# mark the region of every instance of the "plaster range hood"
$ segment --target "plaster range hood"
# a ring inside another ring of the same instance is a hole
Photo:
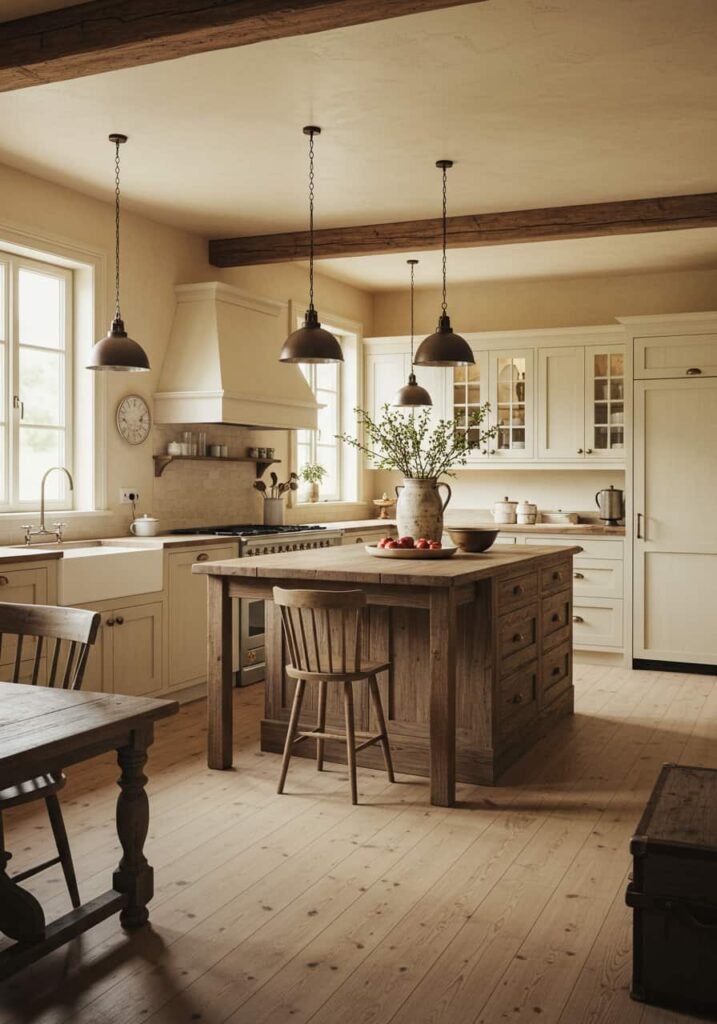
[[[318,404],[298,366],[278,362],[279,351],[289,329],[287,305],[254,296],[220,281],[176,286],[177,305],[158,390],[154,396],[155,421],[159,423],[225,423],[267,429],[316,429]]]

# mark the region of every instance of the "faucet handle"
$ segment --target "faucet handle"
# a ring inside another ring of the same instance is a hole
[[[24,532],[24,543],[29,546],[31,542],[31,538],[33,531],[33,527],[29,524],[24,524],[20,527]]]
[[[55,532],[57,543],[61,543],[63,539],[63,535],[66,524],[65,522],[54,522],[53,525]]]

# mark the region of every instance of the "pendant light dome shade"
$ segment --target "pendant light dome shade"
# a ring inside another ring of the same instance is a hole
[[[314,296],[314,136],[321,133],[321,127],[310,125],[303,128],[303,133],[309,137],[309,233],[310,243],[309,266],[309,306],[306,312],[303,326],[289,335],[284,343],[279,358],[280,362],[295,363],[318,363],[343,362],[343,353],[338,340],[329,332],[322,328],[313,300]]]
[[[442,299],[441,312],[436,331],[423,340],[416,353],[415,361],[416,365],[433,366],[459,366],[472,364],[476,361],[471,348],[465,339],[453,331],[447,310],[446,291],[446,252],[447,214],[447,170],[453,166],[453,160],[438,160],[435,165],[442,171],[443,188],[442,193]]]
[[[120,145],[127,143],[127,136],[119,133],[111,133],[108,140],[115,146],[115,315],[107,335],[94,344],[86,368],[96,371],[143,372],[150,371],[149,359],[139,343],[128,337],[120,311]]]
[[[107,335],[93,345],[86,369],[132,372],[141,372],[150,370],[149,360],[140,344],[127,336],[122,319],[114,319]]]
[[[410,343],[411,361],[411,369],[408,379],[408,383],[399,389],[395,396],[392,404],[397,407],[405,407],[412,408],[432,406],[432,399],[427,390],[418,384],[413,368],[414,354],[414,270],[419,261],[415,259],[406,260],[410,268],[410,319],[411,339]]]
[[[322,328],[316,310],[311,307],[306,312],[303,326],[288,336],[281,350],[280,361],[291,363],[325,363],[343,361],[343,354],[339,343],[334,335]]]

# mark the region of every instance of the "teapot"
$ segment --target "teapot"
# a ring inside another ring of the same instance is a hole
[[[141,537],[152,537],[157,535],[159,532],[160,519],[145,514],[135,519],[130,525],[130,531],[134,536]]]

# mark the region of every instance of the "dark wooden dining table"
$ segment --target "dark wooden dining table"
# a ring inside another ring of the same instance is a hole
[[[50,772],[59,772],[72,765],[115,749],[120,770],[116,822],[122,855],[109,890],[48,924],[40,902],[28,891],[13,881],[6,870],[10,858],[0,833],[0,931],[13,941],[0,950],[0,981],[118,912],[125,929],[145,925],[149,916],[147,905],[153,896],[153,871],[143,852],[149,824],[149,801],[145,790],[147,750],[152,742],[154,721],[177,713],[178,705],[175,701],[59,689],[0,682],[0,790]]]

